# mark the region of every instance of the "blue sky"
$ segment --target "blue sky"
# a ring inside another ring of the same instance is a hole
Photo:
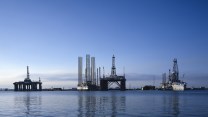
[[[18,1],[14,0],[0,0],[0,87],[4,87],[13,88],[12,82],[25,79],[26,65],[30,66],[31,80],[38,80],[39,75],[44,83],[44,87],[75,87],[77,84],[77,57],[89,54],[96,57],[96,66],[105,66],[106,74],[110,73],[111,61],[111,56],[115,53],[116,59],[117,73],[122,75],[124,66],[129,80],[127,84],[138,88],[140,84],[152,83],[153,76],[157,81],[158,86],[161,81],[161,73],[168,72],[168,68],[172,68],[172,61],[174,57],[178,59],[180,73],[185,75],[185,80],[192,86],[208,86],[208,75],[207,71],[208,61],[208,56],[207,52],[208,48],[208,1],[204,0],[135,0],[106,0],[102,1],[92,0],[87,1],[83,0],[74,1],[70,0],[29,0],[31,1],[23,0]]]

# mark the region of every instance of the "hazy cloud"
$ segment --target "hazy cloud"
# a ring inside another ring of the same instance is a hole
[[[33,77],[35,77],[39,78],[40,77],[42,81],[75,81],[76,80],[77,82],[77,74],[69,73],[54,73],[54,74],[49,73],[47,74],[33,74]]]

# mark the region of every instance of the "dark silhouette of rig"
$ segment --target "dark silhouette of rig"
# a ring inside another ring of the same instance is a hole
[[[14,91],[42,91],[42,82],[41,82],[39,77],[39,81],[31,81],[29,73],[29,66],[27,66],[27,76],[24,81],[15,82],[13,83],[14,85]]]
[[[121,91],[125,91],[126,89],[126,82],[125,75],[123,76],[117,76],[116,73],[115,61],[115,57],[114,54],[112,58],[112,62],[111,75],[108,77],[104,77],[100,79],[100,89],[104,91],[107,90],[108,90],[109,86],[113,84],[114,83],[116,83],[120,89]]]

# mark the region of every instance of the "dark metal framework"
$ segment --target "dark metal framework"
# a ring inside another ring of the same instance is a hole
[[[14,85],[14,90],[17,91],[42,91],[42,82],[41,82],[39,77],[39,81],[31,81],[29,73],[29,68],[27,65],[27,76],[24,81],[15,82],[13,83]]]
[[[111,75],[108,77],[104,77],[100,79],[100,89],[103,90],[108,90],[108,89],[111,85],[115,83],[116,84],[117,84],[121,91],[122,89],[122,91],[126,90],[126,81],[125,76],[117,76],[116,73],[115,61],[115,57],[113,54],[112,61]]]

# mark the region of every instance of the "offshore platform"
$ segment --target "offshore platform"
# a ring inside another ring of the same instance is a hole
[[[15,82],[13,83],[14,85],[14,91],[42,91],[42,83],[39,77],[39,81],[32,81],[30,78],[29,70],[29,66],[27,66],[27,76],[24,80],[24,81]]]
[[[172,73],[170,69],[169,70],[168,81],[166,81],[166,73],[163,73],[162,78],[161,88],[164,90],[169,90],[182,91],[186,89],[186,87],[187,83],[180,80],[179,77],[179,72],[178,65],[176,57],[173,61],[173,66]]]
[[[82,57],[78,57],[78,81],[77,90],[89,90],[87,91],[98,90],[107,91],[112,84],[114,84],[114,83],[118,85],[119,89],[123,91],[126,90],[126,82],[125,75],[123,76],[117,76],[116,73],[115,61],[115,57],[113,54],[112,60],[112,64],[111,75],[109,77],[105,77],[104,68],[103,66],[103,77],[101,77],[101,67],[97,68],[97,74],[96,76],[95,58],[96,57],[91,57],[91,62],[90,60],[90,56],[88,53],[86,56],[86,61],[85,76],[85,80],[82,79],[82,72],[83,66],[82,61]]]
[[[78,57],[78,81],[77,90],[88,90],[90,91],[95,90],[99,90],[99,86],[98,81],[99,81],[98,77],[99,79],[98,74],[96,78],[96,74],[95,59],[95,57],[90,57],[90,56],[88,53],[86,56],[86,61],[85,76],[85,80],[82,79],[83,74],[82,70],[83,72],[83,61],[82,63],[83,58],[82,57]],[[97,70],[98,72],[98,69]]]
[[[115,83],[116,84],[117,84],[121,91],[125,91],[126,89],[126,82],[125,75],[123,76],[117,76],[116,73],[115,61],[115,57],[114,54],[112,58],[112,62],[111,75],[108,77],[104,77],[100,79],[100,88],[103,92],[104,91],[108,90],[109,86],[110,86]]]

